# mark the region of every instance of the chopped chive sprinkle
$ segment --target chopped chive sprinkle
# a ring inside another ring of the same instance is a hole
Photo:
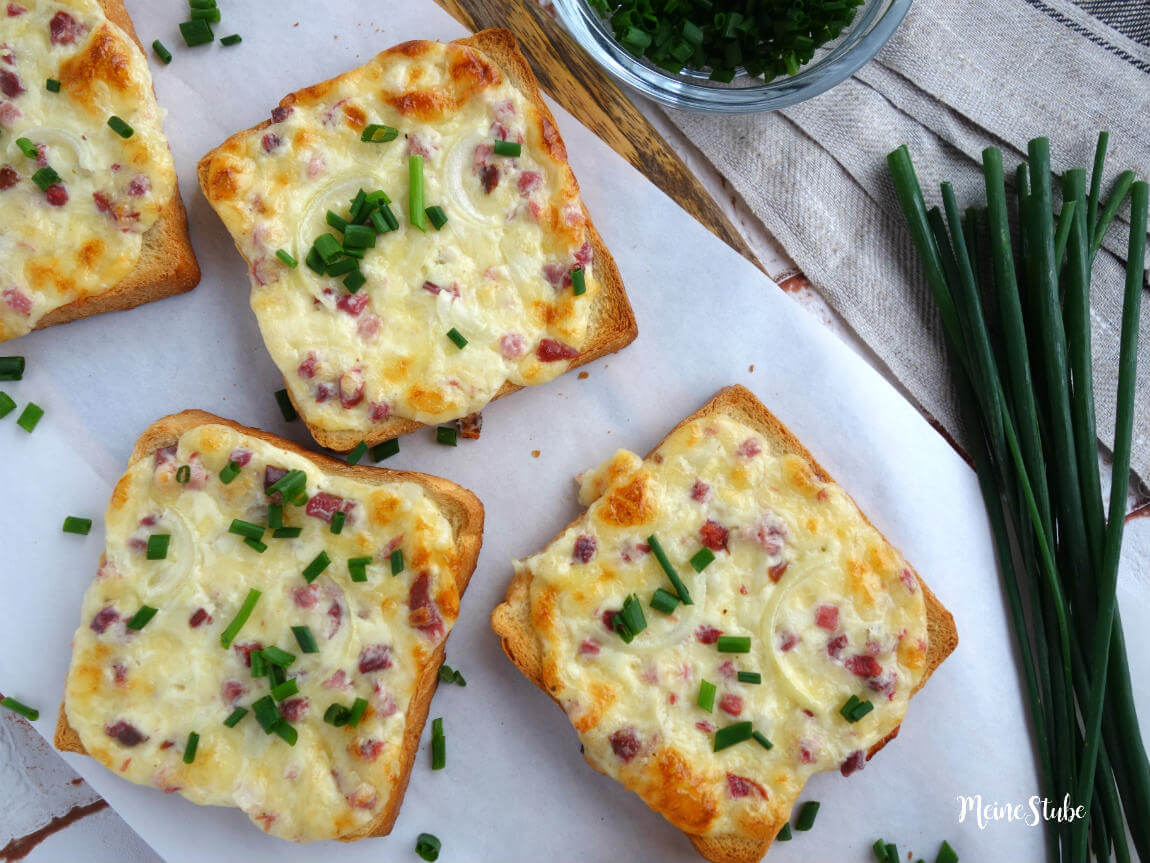
[[[271,733],[274,728],[280,721],[281,717],[273,699],[270,695],[265,695],[251,704],[256,719],[265,733]]]
[[[278,249],[275,254],[278,259],[288,267],[294,269],[298,266],[298,261],[288,252],[284,249]]]
[[[344,257],[333,262],[326,266],[325,271],[329,276],[342,276],[357,270],[359,265],[358,260],[354,257]],[[347,250],[347,254],[350,255],[352,250]]]
[[[343,283],[349,292],[354,294],[365,284],[367,280],[365,275],[359,270],[353,270],[343,279]]]
[[[306,505],[310,499],[306,489],[301,489],[288,501],[297,507],[301,507]]]
[[[378,462],[393,456],[399,452],[399,443],[398,439],[392,439],[383,442],[371,448],[370,457],[373,462]]]
[[[318,250],[313,246],[305,257],[305,263],[309,268],[319,275],[323,275],[325,270],[325,264]]]
[[[265,493],[270,496],[280,492],[286,500],[292,498],[306,486],[306,474],[301,470],[293,469],[270,486]]]
[[[573,294],[579,296],[586,293],[585,270],[581,267],[573,269],[570,274],[571,275]]]
[[[325,232],[315,239],[313,247],[322,259],[325,265],[333,263],[343,250],[341,245],[334,235]]]
[[[630,594],[624,601],[621,611],[613,616],[612,620],[613,628],[624,639],[625,643],[630,643],[633,638],[646,629],[647,623],[641,605],[636,595]]]
[[[253,678],[259,678],[268,676],[267,665],[261,650],[252,650],[249,655],[251,674]]]
[[[817,801],[807,801],[802,807],[795,823],[795,829],[799,831],[808,831],[813,827],[821,804]]]
[[[726,726],[715,732],[713,750],[716,752],[752,738],[752,724],[749,720]]]
[[[327,568],[330,563],[330,558],[325,551],[321,551],[316,557],[303,571],[303,578],[310,584]]]
[[[958,855],[945,839],[941,844],[936,859],[936,863],[958,863],[959,859]]]
[[[134,133],[133,128],[126,122],[118,116],[114,115],[107,120],[107,125],[122,138],[127,139],[132,137]]]
[[[399,131],[397,128],[381,124],[368,124],[361,134],[361,141],[368,143],[382,143],[392,141],[398,137]]]
[[[717,638],[716,647],[719,652],[730,653],[750,653],[751,640],[749,636],[730,636],[724,635]]]
[[[426,208],[425,212],[428,219],[436,230],[441,230],[443,226],[447,223],[448,219],[447,215],[442,206],[437,205]]]
[[[186,744],[183,755],[183,762],[186,764],[192,764],[195,759],[199,741],[199,734],[195,732],[190,732]]]
[[[212,7],[197,8],[193,7],[190,11],[190,17],[193,21],[200,20],[213,23],[218,23],[221,18],[221,14],[218,8]]]
[[[42,191],[46,191],[52,186],[62,181],[59,175],[51,166],[44,166],[35,172],[32,176],[32,181]]]
[[[455,328],[451,328],[447,333],[447,337],[460,349],[462,349],[468,344],[468,340]]]
[[[426,216],[424,202],[424,190],[423,157],[419,155],[409,155],[409,222],[420,231],[426,231]]]
[[[361,441],[347,454],[347,463],[350,465],[356,465],[368,451],[368,446],[365,441]]]
[[[776,841],[790,841],[792,837],[791,829],[788,821],[780,830],[776,837]]]
[[[446,764],[446,743],[443,728],[443,718],[440,717],[433,720],[432,727],[432,769],[437,770],[444,769]]]
[[[761,673],[749,671],[737,671],[737,678],[739,682],[753,684],[761,684],[762,680]]]
[[[158,39],[153,41],[152,46],[154,52],[159,59],[166,65],[170,63],[172,59],[172,54],[162,42]]]
[[[34,403],[29,402],[19,416],[17,420],[17,425],[28,433],[32,433],[45,413],[43,409]]]
[[[436,429],[436,439],[437,443],[447,446],[457,446],[457,430],[453,427],[441,426]]]
[[[367,701],[361,697],[357,697],[354,702],[350,711],[347,724],[356,727],[364,715],[368,705]]]
[[[224,726],[231,728],[235,727],[249,712],[247,708],[237,707],[224,721]]]
[[[290,627],[302,653],[306,654],[310,654],[319,652],[317,644],[308,626],[304,625],[300,625]]]
[[[765,749],[768,750],[772,749],[774,745],[762,732],[756,730],[752,734],[752,738]]]
[[[46,89],[50,92],[59,93],[61,88],[61,81],[52,78],[48,78],[46,82]]]
[[[267,549],[267,545],[261,541],[251,538],[244,539],[245,546],[246,545],[254,550],[258,553],[263,554]]]
[[[702,547],[692,556],[689,561],[692,567],[697,573],[701,573],[715,558],[714,552],[706,547]]]
[[[92,520],[89,518],[69,516],[64,519],[62,530],[63,532],[81,535],[88,535],[92,525]]]
[[[398,218],[386,203],[379,208],[378,213],[383,220],[387,230],[392,231],[397,230],[399,226]],[[378,223],[373,220],[373,224],[378,228]]]
[[[220,39],[221,45],[226,46],[233,46],[242,42],[242,36],[239,34],[231,34]]]
[[[348,224],[344,233],[344,237],[343,244],[346,249],[362,249],[375,247],[376,241],[376,232],[371,228],[366,226],[355,224]]]
[[[276,391],[274,395],[282,415],[286,422],[292,422],[298,418],[298,414],[285,388]]]
[[[229,484],[237,477],[241,470],[241,465],[234,461],[229,460],[223,469],[219,473],[219,478],[222,483]]]
[[[189,465],[182,465],[177,469],[175,477],[178,484],[187,484],[190,480],[191,470]]]
[[[446,664],[442,664],[439,670],[439,680],[445,683],[453,683],[462,686],[466,686],[466,682],[459,670],[453,668]]]
[[[897,845],[893,843],[887,843],[885,847],[887,858],[892,863],[901,863],[898,850]]]
[[[298,538],[302,532],[302,528],[297,526],[290,526],[276,529],[273,532],[273,538],[280,539],[285,539]]]
[[[404,568],[404,558],[402,549],[396,549],[390,554],[389,558],[392,575],[395,576],[401,573]]]
[[[261,591],[253,588],[249,591],[236,616],[220,636],[221,644],[224,648],[230,647],[234,639],[250,616],[261,595]]]
[[[434,863],[438,858],[441,847],[441,843],[439,839],[432,834],[426,833],[420,833],[417,838],[415,849],[416,853],[420,858],[428,863]]]
[[[16,699],[9,697],[4,697],[0,702],[0,706],[12,711],[22,716],[31,721],[36,721],[39,717],[39,711],[24,704]]]
[[[263,526],[249,522],[234,517],[228,529],[230,533],[257,540],[261,539],[265,531]]]
[[[26,364],[24,356],[5,356],[0,358],[0,381],[18,381],[22,379]]]
[[[298,684],[296,678],[291,678],[272,688],[271,693],[274,700],[281,701],[299,693]]]
[[[366,568],[372,561],[372,557],[357,557],[348,560],[349,577],[351,581],[359,583],[366,582],[367,578]]]
[[[296,658],[293,654],[275,646],[271,646],[263,649],[261,651],[265,659],[272,664],[282,668],[290,667],[294,662]]]
[[[16,407],[16,402],[6,393],[0,391],[0,418],[3,418],[13,411]]]
[[[346,519],[346,512],[338,511],[333,513],[330,525],[330,532],[333,534],[340,534],[344,526]]]
[[[294,746],[298,740],[298,731],[286,721],[281,720],[272,728],[273,732],[291,746]]]
[[[662,588],[657,588],[650,601],[650,606],[661,613],[667,615],[672,614],[680,603],[678,597]]]
[[[283,504],[270,504],[268,508],[268,527],[272,529],[278,529],[283,527]]]
[[[647,538],[647,542],[659,563],[671,582],[681,602],[686,605],[691,605],[693,602],[687,589],[677,572],[670,562],[657,537],[653,534]]]
[[[324,714],[323,718],[325,722],[336,727],[342,727],[348,724],[351,711],[346,707],[337,703],[333,703],[327,709]]]
[[[466,687],[467,683],[462,674],[458,669],[454,669],[453,682],[458,685],[462,687]]]
[[[189,7],[192,9],[210,9],[217,8],[217,0],[189,0]]]
[[[21,137],[16,139],[17,146],[26,158],[35,159],[39,157],[39,151],[35,144],[29,139],[25,137]]]
[[[717,686],[706,680],[701,680],[699,692],[697,699],[697,705],[704,710],[711,713],[713,710]]]
[[[148,537],[146,545],[146,553],[145,555],[147,560],[162,560],[166,558],[171,538],[170,534],[153,534]]]
[[[872,849],[877,860],[881,863],[889,863],[889,859],[887,856],[887,845],[884,839],[876,839],[872,845]]]
[[[126,624],[127,628],[134,631],[138,631],[144,628],[158,612],[158,609],[143,604],[139,609]]]
[[[513,142],[504,140],[496,140],[493,145],[493,150],[495,155],[511,157],[519,157],[521,154],[521,144],[517,142]]]

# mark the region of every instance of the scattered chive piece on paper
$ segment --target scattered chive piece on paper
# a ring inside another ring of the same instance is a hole
[[[0,358],[0,381],[17,381],[22,380],[26,364],[25,357],[21,356],[5,356]]]
[[[161,560],[166,559],[171,537],[171,534],[153,534],[148,537],[146,548],[146,560]]]
[[[749,720],[726,726],[716,731],[714,736],[713,751],[717,752],[752,738],[752,724]]]
[[[453,427],[441,426],[436,429],[436,440],[440,445],[449,446],[457,446],[457,430]]]
[[[309,627],[305,625],[291,626],[291,628],[301,652],[305,654],[313,654],[319,652],[319,648]]]
[[[673,613],[679,604],[678,597],[662,588],[657,588],[650,601],[650,606],[664,615],[669,615]]]
[[[326,551],[321,551],[307,566],[303,571],[303,578],[310,584],[327,568],[331,561]]]
[[[454,327],[447,332],[447,336],[459,349],[463,349],[468,344],[468,340]]]
[[[399,440],[396,438],[381,443],[371,448],[370,457],[373,462],[378,462],[393,456],[399,452]]]
[[[10,413],[17,407],[16,403],[7,393],[0,391],[0,418],[6,417]]]
[[[346,513],[342,511],[338,511],[333,513],[330,524],[330,532],[337,535],[341,533],[346,520]]]
[[[752,738],[761,746],[765,749],[768,750],[772,749],[774,745],[762,732],[757,730],[752,733]]]
[[[131,138],[134,133],[133,128],[126,122],[118,116],[114,115],[108,119],[107,124],[114,132],[122,138],[127,139]]]
[[[229,460],[223,469],[219,473],[219,478],[222,483],[229,484],[238,476],[241,470],[241,465],[234,461]]]
[[[288,394],[286,388],[275,391],[274,395],[282,415],[286,422],[292,422],[298,418],[298,414]]]
[[[221,19],[221,14],[217,7],[206,7],[200,8],[194,7],[190,9],[190,17],[192,21],[201,21],[213,23],[218,23]]]
[[[433,720],[432,727],[432,769],[437,770],[444,769],[446,764],[446,748],[445,735],[443,729],[443,718],[440,717]]]
[[[366,567],[372,562],[372,557],[357,557],[348,560],[349,576],[352,582],[361,583],[367,581]]]
[[[389,559],[392,575],[395,576],[401,573],[404,568],[404,558],[402,549],[395,549],[390,555]]]
[[[183,762],[186,764],[192,764],[195,759],[200,737],[198,733],[194,732],[190,732],[187,741],[183,754]]]
[[[495,155],[510,157],[519,157],[521,154],[521,143],[508,141],[498,139],[494,141],[493,150]]]
[[[425,211],[428,219],[436,230],[441,230],[448,220],[447,214],[441,206],[435,205],[425,209]]]
[[[426,215],[424,201],[424,188],[423,157],[419,155],[409,155],[409,221],[413,227],[421,231],[426,232]]]
[[[231,728],[235,727],[249,712],[247,708],[237,707],[224,721],[224,726]]]
[[[48,78],[45,85],[48,92],[59,93],[61,88],[61,81],[52,78]]]
[[[231,34],[220,39],[221,45],[226,46],[233,46],[242,42],[242,36],[239,34]]]
[[[152,46],[153,50],[156,55],[165,65],[170,64],[172,57],[170,50],[158,39],[153,41]]]
[[[276,251],[275,255],[280,261],[290,268],[294,269],[298,267],[298,261],[288,252],[284,249],[281,248]]]
[[[881,838],[876,840],[872,845],[872,849],[875,857],[878,863],[888,863],[887,850],[887,846],[884,839]]]
[[[692,556],[689,561],[692,567],[697,573],[701,573],[715,558],[714,552],[706,547],[702,547]]]
[[[751,684],[761,684],[762,680],[762,676],[759,672],[747,671],[737,671],[737,678],[739,682]]]
[[[945,839],[941,844],[936,859],[936,863],[958,863],[959,859],[958,855]]]
[[[138,631],[144,628],[153,618],[158,613],[158,609],[143,604],[139,609],[126,624],[127,628],[134,631]]]
[[[349,465],[357,465],[362,458],[368,451],[368,446],[365,441],[360,441],[348,454],[346,460]]]
[[[751,641],[750,636],[735,636],[721,635],[717,640],[716,647],[719,652],[728,653],[750,653]]]
[[[191,470],[189,465],[182,465],[177,469],[175,477],[178,484],[187,484],[190,480]]]
[[[821,804],[817,801],[807,801],[802,807],[798,817],[795,822],[795,829],[799,831],[809,831],[814,825]]]
[[[89,518],[69,516],[63,521],[62,532],[88,536],[92,525],[92,520]]]
[[[791,829],[788,821],[780,830],[776,837],[776,841],[790,841],[792,837]]]
[[[370,124],[366,126],[361,134],[361,141],[368,143],[382,143],[392,141],[398,137],[399,131],[397,128],[381,124]]]
[[[17,425],[27,433],[32,433],[44,415],[44,410],[33,402],[29,402],[21,413],[17,420]]]
[[[893,863],[901,863],[897,846],[893,843],[887,843],[886,850],[887,859]]]
[[[697,706],[709,713],[714,711],[713,710],[717,686],[705,679],[700,682],[700,687],[697,699]]]
[[[225,648],[229,648],[237,635],[250,616],[261,595],[261,591],[253,588],[249,591],[236,616],[222,633],[220,637],[221,645]]]
[[[579,296],[586,293],[586,287],[585,272],[582,267],[578,267],[571,270],[572,289],[575,296]]]
[[[26,705],[14,698],[8,697],[4,697],[0,702],[0,706],[5,708],[22,716],[30,721],[36,721],[39,717],[39,711]]]
[[[364,715],[368,705],[367,701],[361,697],[357,697],[354,702],[349,714],[347,724],[356,727]]]
[[[217,0],[189,0],[189,9],[212,9],[217,8]]]
[[[438,858],[441,847],[441,843],[439,839],[432,834],[426,833],[420,833],[417,838],[415,849],[416,853],[420,858],[428,863],[434,863]]]

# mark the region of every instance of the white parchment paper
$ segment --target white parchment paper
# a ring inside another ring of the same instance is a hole
[[[944,837],[969,861],[1027,861],[1041,858],[1041,830],[1013,824],[958,824],[957,794],[1022,804],[1037,788],[1031,745],[989,536],[973,473],[890,386],[772,285],[564,112],[556,111],[587,205],[620,265],[642,332],[630,348],[591,366],[586,381],[570,376],[507,398],[486,409],[483,438],[452,449],[436,446],[429,431],[407,437],[390,465],[441,474],[474,490],[487,506],[487,531],[479,564],[448,645],[448,661],[466,674],[468,687],[445,687],[435,696],[430,715],[445,717],[449,767],[434,774],[422,748],[392,836],[350,844],[295,846],[263,835],[238,811],[203,807],[125,782],[86,757],[67,758],[149,844],[169,861],[411,861],[416,834],[429,831],[443,839],[442,861],[521,861],[698,860],[685,838],[632,794],[586,766],[567,718],[505,660],[487,622],[511,575],[509,560],[538,550],[577,510],[571,477],[623,446],[644,453],[676,422],[729,382],[745,383],[791,427],[909,559],[955,615],[962,643],[913,703],[900,735],[867,769],[845,781],[836,773],[815,777],[803,797],[823,802],[815,829],[771,849],[770,860],[870,860],[870,844],[880,836],[930,860]],[[176,30],[184,2],[128,0],[142,39],[161,38],[176,54],[171,67],[152,65],[205,278],[190,295],[53,329],[3,346],[29,357],[26,380],[3,387],[22,403],[32,398],[47,410],[40,427],[29,437],[9,419],[0,424],[0,688],[41,708],[38,731],[52,735],[81,598],[102,549],[103,508],[139,431],[161,415],[195,406],[311,444],[301,423],[284,424],[271,394],[282,385],[248,309],[246,268],[195,185],[194,161],[229,134],[260,121],[286,92],[340,73],[393,43],[410,38],[457,38],[464,31],[429,0],[380,3],[225,2],[217,36],[241,32],[242,46],[185,49]],[[1124,613],[1134,668],[1150,648],[1147,580],[1124,574]],[[97,523],[88,538],[60,534],[59,525],[67,514],[92,516]]]

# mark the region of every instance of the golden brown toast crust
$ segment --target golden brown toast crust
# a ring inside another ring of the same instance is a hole
[[[617,265],[591,219],[586,206],[582,205],[589,237],[594,253],[594,270],[602,288],[594,300],[588,336],[578,357],[571,361],[569,371],[627,346],[638,336],[638,328]],[[467,46],[480,52],[493,62],[508,79],[539,110],[542,123],[549,124],[555,134],[545,136],[552,155],[566,162],[566,151],[554,118],[542,96],[537,79],[510,31],[503,29],[487,29],[450,44]],[[372,445],[415,431],[425,424],[405,418],[394,417],[374,427],[368,434],[356,431],[329,431],[308,425],[309,430],[319,445],[345,453],[362,440]],[[201,158],[197,167],[199,182],[209,200],[208,172],[213,157],[233,140],[264,128],[270,124],[270,119],[237,133]],[[493,401],[524,387],[506,381],[493,397]],[[290,106],[296,96],[290,94],[280,101],[281,106]]]
[[[203,424],[221,424],[304,457],[314,464],[326,475],[334,474],[373,484],[405,481],[420,484],[449,520],[454,532],[459,563],[454,575],[461,600],[474,571],[482,542],[484,511],[482,504],[472,492],[445,479],[420,473],[367,466],[356,466],[310,451],[277,436],[224,419],[204,411],[187,410],[161,419],[146,428],[135,444],[128,464],[150,457],[156,450],[175,444],[183,433]],[[398,814],[432,698],[438,682],[438,670],[444,659],[446,642],[445,638],[418,677],[404,732],[401,774],[387,802],[376,819],[352,833],[338,837],[342,842],[389,834]],[[87,754],[78,735],[68,722],[65,706],[61,703],[53,743],[59,751]]]
[[[491,626],[500,638],[504,652],[516,667],[541,690],[547,692],[542,673],[542,646],[532,626],[530,604],[530,586],[533,575],[524,568],[513,577],[504,600],[491,614]],[[681,421],[648,453],[647,458],[682,426],[701,417],[723,415],[741,421],[765,435],[777,451],[798,455],[808,462],[816,475],[825,482],[835,481],[788,428],[779,420],[746,388],[736,385],[722,389],[697,411]],[[928,647],[925,670],[914,692],[918,690],[957,646],[958,638],[953,617],[911,567],[922,588],[927,615]],[[746,837],[735,834],[705,836],[686,834],[699,853],[712,863],[753,863],[763,857],[773,840]],[[897,727],[868,751],[868,760],[898,734]],[[783,827],[784,821],[772,827],[771,836]],[[570,524],[557,533],[552,542],[564,533]],[[863,519],[871,523],[864,512]]]
[[[172,195],[156,222],[144,235],[140,258],[132,271],[113,287],[101,293],[80,298],[50,311],[35,324],[34,331],[105,312],[126,310],[150,302],[189,291],[199,283],[201,274],[189,238],[186,213],[177,182]],[[99,0],[107,19],[127,33],[140,49],[144,51],[129,15],[121,0]]]

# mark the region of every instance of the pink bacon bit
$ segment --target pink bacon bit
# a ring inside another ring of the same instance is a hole
[[[357,367],[344,372],[339,379],[339,393],[341,406],[345,409],[349,409],[361,403],[364,399],[365,385],[365,377],[362,369]]]
[[[731,797],[736,799],[751,796],[758,796],[765,799],[767,796],[765,789],[759,784],[748,778],[730,773],[726,773],[726,777],[728,786],[728,791]]]
[[[121,619],[119,614],[112,606],[106,606],[99,611],[93,618],[90,624],[90,629],[98,634],[102,634],[107,631],[108,627]]]
[[[10,102],[4,101],[0,101],[0,127],[10,128],[23,116],[22,112],[17,106]]]
[[[268,132],[261,138],[261,147],[264,153],[269,154],[275,151],[281,146],[282,142],[281,138],[273,132]]]
[[[309,351],[307,355],[297,368],[297,373],[300,378],[307,379],[314,378],[316,374],[318,359],[315,351]]]
[[[758,438],[752,437],[741,442],[736,450],[738,455],[744,458],[751,458],[761,453],[762,449],[761,443]]]
[[[151,191],[151,183],[149,178],[146,174],[139,173],[134,176],[127,186],[127,191],[130,196],[135,197],[142,197]]]
[[[720,676],[726,680],[734,680],[737,676],[737,669],[733,661],[728,659],[720,663],[717,670]]]
[[[85,32],[86,28],[81,25],[69,14],[63,11],[58,11],[49,23],[50,40],[53,45],[69,45],[74,44],[78,36]]]
[[[363,311],[370,301],[370,295],[363,291],[362,293],[346,294],[340,297],[336,303],[337,308],[345,312],[353,317],[358,317]]]
[[[587,638],[581,643],[578,653],[582,656],[595,656],[599,655],[601,648],[600,642],[593,638]]]
[[[380,402],[370,402],[368,418],[372,422],[382,422],[390,418],[391,408],[388,403]]]
[[[780,652],[787,652],[794,648],[801,640],[798,635],[789,631],[779,633],[779,648]]]
[[[916,592],[918,585],[917,577],[909,569],[905,568],[900,573],[899,579],[906,588],[912,595]]]
[[[815,759],[814,745],[806,741],[800,741],[799,748],[799,762],[805,764],[813,763]]]
[[[874,657],[867,654],[855,654],[847,659],[845,664],[848,669],[857,676],[865,678],[874,678],[879,676],[882,672],[882,667]]]
[[[577,561],[584,564],[588,563],[594,556],[597,549],[597,540],[592,536],[585,534],[580,534],[575,541],[573,551],[573,558]]]
[[[16,17],[27,12],[26,8],[15,3],[9,3],[7,6],[7,17]]]
[[[460,418],[457,422],[460,437],[466,439],[476,440],[481,437],[483,421],[482,413],[478,411]]]
[[[343,669],[339,669],[322,682],[322,687],[326,689],[335,689],[344,690],[350,688],[350,685],[347,673]]]
[[[308,179],[314,179],[320,177],[327,171],[327,164],[325,158],[320,154],[315,154],[310,157],[306,171]]]
[[[228,461],[234,462],[241,467],[246,466],[250,461],[252,457],[252,452],[246,449],[238,448],[229,453]]]
[[[446,288],[427,279],[421,286],[423,290],[433,295],[438,295],[445,292],[449,294],[455,299],[460,298],[460,288],[458,283],[454,282]]]
[[[708,625],[698,626],[695,634],[698,641],[703,644],[708,645],[715,644],[723,631],[716,627]]]
[[[378,793],[374,788],[366,783],[361,783],[354,792],[346,796],[347,802],[354,808],[367,809],[369,810],[375,807],[378,799]]]
[[[224,682],[221,688],[221,698],[226,705],[234,705],[241,697],[247,693],[247,689],[242,682],[235,680],[229,680]]]
[[[64,185],[59,182],[48,187],[45,191],[45,200],[50,206],[61,207],[65,205],[69,199],[68,193]]]
[[[381,644],[375,644],[364,647],[361,651],[358,663],[358,669],[361,674],[365,674],[388,669],[392,666],[391,654],[392,650],[389,645]]]
[[[330,523],[335,512],[339,511],[350,515],[355,507],[355,502],[326,492],[318,492],[309,499],[305,509],[307,515],[321,520]]]
[[[374,739],[361,740],[357,741],[353,744],[353,752],[356,758],[365,762],[374,762],[382,752],[384,745],[382,741]]]
[[[838,628],[839,610],[837,606],[831,605],[820,605],[816,608],[815,615],[815,619],[816,625],[826,630],[833,632]]]
[[[526,347],[524,336],[514,333],[509,333],[503,335],[500,339],[499,345],[501,355],[506,359],[515,359],[524,355]]]
[[[123,687],[126,685],[128,675],[128,671],[126,667],[118,662],[113,665],[113,674],[114,686]]]
[[[151,738],[125,720],[120,720],[104,727],[105,734],[125,747],[133,747]]]
[[[313,584],[294,588],[292,592],[293,601],[296,606],[302,609],[309,610],[314,608],[318,600],[320,590],[318,584]]]
[[[6,164],[0,167],[0,191],[7,190],[16,184],[20,179],[18,174],[12,166]]]
[[[418,134],[408,134],[408,151],[409,155],[417,155],[427,157],[432,155],[433,147],[428,141]]]
[[[0,90],[7,98],[15,98],[26,91],[21,80],[15,73],[11,72],[6,69],[0,68]]]
[[[94,204],[99,212],[107,214],[113,210],[113,204],[108,194],[101,191],[97,191],[92,194]]]
[[[690,495],[691,499],[701,503],[708,501],[711,495],[711,487],[700,479],[696,479],[691,489]]]
[[[213,622],[213,617],[202,607],[196,610],[189,618],[188,625],[192,628],[198,628],[204,624]]]
[[[499,168],[493,165],[485,165],[479,170],[480,181],[485,193],[490,194],[498,185],[500,178],[500,172]]]
[[[8,288],[0,292],[0,296],[8,307],[18,314],[26,316],[30,314],[32,309],[32,299],[18,288]]]
[[[789,565],[789,561],[782,561],[773,565],[768,570],[768,575],[772,582],[777,583],[779,582],[785,573]]]
[[[700,540],[704,546],[714,551],[727,550],[727,546],[729,534],[729,530],[713,520],[709,519],[702,525],[699,531]]]
[[[409,592],[409,623],[429,637],[437,639],[444,634],[444,625],[435,604],[430,597],[430,578],[427,572],[421,572],[412,585]]]
[[[846,646],[848,642],[848,636],[844,633],[828,641],[826,648],[828,655],[833,658],[837,659],[842,651]]]
[[[251,664],[251,652],[258,650],[262,650],[263,646],[262,642],[249,642],[251,643],[234,644],[233,649],[245,666],[250,668]]]
[[[527,198],[543,186],[543,177],[539,172],[533,171],[525,171],[518,176],[517,187],[520,196]]]
[[[325,631],[325,637],[329,640],[334,637],[342,626],[343,607],[338,601],[334,601],[328,609],[327,614],[327,627]]]
[[[629,726],[615,731],[610,737],[610,744],[615,755],[625,763],[630,762],[639,752],[641,748],[641,742],[634,728]]]
[[[864,768],[866,764],[867,759],[865,751],[861,750],[854,750],[840,766],[840,772],[842,776],[847,777]]]
[[[536,354],[539,360],[543,362],[550,362],[573,359],[579,356],[578,350],[561,342],[545,338],[540,341]]]
[[[294,108],[291,106],[277,106],[272,109],[270,116],[273,123],[279,123],[283,122],[294,112]]]
[[[574,258],[577,265],[581,267],[586,268],[590,266],[593,260],[594,254],[593,247],[589,241],[585,241],[574,254]]]
[[[701,720],[695,722],[695,727],[702,732],[709,735],[714,733],[717,729],[716,725],[709,721]]]
[[[279,704],[279,710],[282,717],[289,722],[296,722],[304,718],[308,711],[311,703],[307,697],[300,697],[286,700]]]
[[[357,334],[366,341],[371,341],[377,336],[381,328],[382,322],[381,318],[377,315],[369,312],[361,317],[357,325]]]
[[[338,386],[334,383],[317,383],[315,391],[315,401],[322,404],[335,397],[338,392]]]
[[[567,264],[561,263],[549,263],[544,266],[542,271],[545,278],[557,291],[571,284],[570,268]]]
[[[737,717],[741,714],[743,707],[743,699],[739,696],[732,693],[724,693],[719,700],[719,709],[733,717]]]

